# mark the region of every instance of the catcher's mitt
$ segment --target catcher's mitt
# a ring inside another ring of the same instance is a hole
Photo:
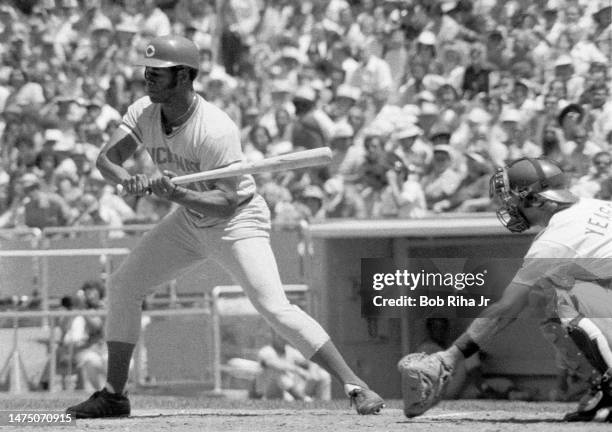
[[[423,353],[415,353],[407,355],[400,360],[398,364],[398,369],[402,378],[402,388],[404,407],[404,412],[407,417],[414,417],[422,414],[437,404],[441,399],[445,388],[451,377],[453,370],[453,366],[438,353],[430,355]]]

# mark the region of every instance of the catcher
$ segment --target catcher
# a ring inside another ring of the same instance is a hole
[[[520,233],[534,226],[544,227],[528,250],[521,267],[504,291],[500,300],[488,307],[448,349],[429,355],[421,353],[408,355],[399,361],[398,367],[401,374],[405,416],[410,417],[419,416],[438,403],[458,363],[476,353],[486,342],[514,320],[536,294],[548,300],[545,309],[549,315],[557,318],[569,336],[598,373],[588,394],[583,397],[576,411],[565,415],[564,421],[601,421],[612,422],[612,350],[612,264],[612,202],[593,199],[580,199],[567,190],[566,176],[554,161],[543,158],[520,158],[497,170],[490,180],[490,193],[498,202],[497,214],[501,223],[512,232]]]

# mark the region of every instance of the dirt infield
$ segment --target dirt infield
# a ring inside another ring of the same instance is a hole
[[[141,432],[165,431],[282,432],[298,431],[335,432],[345,431],[358,432],[383,432],[387,431],[430,432],[482,432],[497,431],[501,432],[521,430],[526,432],[579,431],[598,431],[610,430],[610,424],[575,423],[569,424],[560,421],[563,413],[573,408],[570,404],[497,401],[447,401],[416,420],[403,417],[400,401],[389,401],[387,409],[379,416],[357,416],[348,405],[348,401],[340,400],[327,403],[301,404],[270,401],[242,401],[219,398],[201,397],[177,397],[137,395],[132,397],[133,410],[132,417],[124,419],[77,421],[77,430],[113,432],[118,431]],[[0,410],[60,410],[73,403],[82,400],[83,395],[67,394],[32,394],[14,397],[4,394],[0,396]],[[75,430],[70,426],[20,427],[2,428],[6,430],[33,431],[48,430],[52,431]]]

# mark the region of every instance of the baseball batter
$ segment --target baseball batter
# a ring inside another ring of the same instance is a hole
[[[522,158],[497,171],[491,179],[491,193],[501,203],[497,213],[502,224],[513,232],[522,232],[535,225],[545,227],[535,239],[527,253],[522,266],[504,291],[501,299],[484,311],[454,343],[450,349],[430,355],[411,354],[403,358],[398,366],[402,374],[405,414],[410,417],[421,414],[437,403],[458,362],[476,353],[485,342],[514,320],[534,296],[547,300],[546,311],[548,319],[556,318],[599,375],[588,395],[583,398],[576,411],[565,415],[565,421],[612,421],[612,350],[612,219],[612,202],[591,199],[579,199],[567,189],[565,176],[555,162],[544,158]]]
[[[145,67],[146,96],[130,105],[121,125],[100,152],[96,165],[110,184],[120,184],[127,193],[141,195],[150,191],[160,197],[177,203],[181,206],[147,233],[108,281],[109,309],[106,334],[109,355],[106,386],[87,400],[66,410],[77,418],[117,417],[130,415],[130,404],[125,391],[130,360],[140,332],[141,302],[156,286],[169,281],[204,259],[213,259],[226,269],[242,287],[252,303],[273,328],[308,358],[320,364],[342,382],[345,391],[360,414],[376,414],[383,406],[383,400],[353,373],[320,325],[303,311],[290,303],[285,296],[269,240],[269,213],[266,203],[256,192],[253,178],[248,175],[193,184],[188,188],[174,185],[170,179],[174,176],[223,167],[243,160],[238,128],[226,114],[194,92],[192,84],[199,66],[198,49],[192,41],[178,36],[164,36],[153,39],[146,48],[145,55],[138,64]],[[149,178],[143,174],[131,175],[121,166],[140,146],[144,146],[162,173],[159,178]]]

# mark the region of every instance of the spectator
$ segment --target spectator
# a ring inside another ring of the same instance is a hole
[[[489,211],[491,208],[491,201],[488,190],[490,177],[493,171],[492,162],[488,160],[483,154],[476,152],[469,152],[465,154],[467,163],[466,175],[461,181],[457,189],[456,193],[444,200],[437,202],[433,207],[434,212],[456,211],[457,212],[474,212]]]
[[[474,107],[464,116],[456,130],[453,133],[449,144],[454,148],[460,151],[464,151],[468,149],[478,131],[479,127],[488,125],[491,120],[491,115],[481,107]]]
[[[269,133],[273,136],[277,136],[279,134],[278,127],[276,123],[276,114],[278,109],[285,109],[290,116],[295,113],[295,107],[291,100],[292,94],[294,90],[288,80],[276,80],[270,84],[271,107],[262,114],[260,121],[261,124],[268,128]]]
[[[325,219],[325,209],[323,205],[325,198],[324,193],[319,186],[309,185],[304,188],[301,193],[298,194],[295,204],[301,216],[301,220],[309,222]]]
[[[42,107],[45,102],[45,99],[42,87],[39,83],[32,81],[26,72],[20,69],[13,69],[8,80],[8,84],[13,90],[8,96],[4,104],[7,107],[14,105],[14,106],[33,113]]]
[[[595,154],[592,159],[592,166],[589,173],[579,178],[576,183],[572,186],[571,191],[578,196],[588,198],[593,198],[601,196],[603,182],[609,180],[612,175],[611,167],[612,165],[612,157],[609,152],[602,151]]]
[[[354,132],[354,147],[363,154],[363,143],[365,132],[366,120],[364,110],[361,106],[353,106],[348,113],[347,121],[349,125],[350,125]]]
[[[393,87],[393,80],[389,64],[384,60],[374,54],[374,45],[371,41],[369,44],[361,45],[354,45],[352,48],[353,52],[353,56],[358,63],[358,67],[353,71],[347,73],[346,79],[346,83],[354,87],[360,88],[364,92],[375,94],[381,93],[389,95]]]
[[[244,153],[248,161],[256,161],[261,160],[274,151],[270,147],[272,139],[268,130],[264,125],[256,124],[249,130],[248,139],[244,144]]]
[[[389,208],[388,189],[388,184],[387,173],[389,169],[387,161],[383,159],[373,161],[369,161],[365,166],[361,183],[362,187],[360,195],[363,200],[367,217],[373,219],[377,219],[385,217],[390,217],[394,215],[396,210],[395,207]]]
[[[511,53],[508,46],[508,43],[503,34],[499,29],[494,29],[489,32],[486,41],[486,61],[497,71],[508,70],[511,62]]]
[[[261,383],[262,394],[265,399],[279,399],[294,401],[331,400],[331,376],[323,369],[314,363],[307,360],[294,348],[286,343],[282,337],[273,332],[272,343],[261,348],[258,353],[258,360],[263,370],[259,379]]]
[[[333,106],[331,109],[332,113],[331,117],[336,123],[343,122],[347,122],[349,112],[355,105],[360,98],[360,89],[345,85],[340,85],[337,89],[334,99],[332,102]]]
[[[76,316],[63,338],[63,344],[73,347],[74,358],[76,362],[76,369],[80,374],[84,390],[92,391],[103,386],[106,381],[106,367],[107,359],[106,346],[103,342],[104,319],[99,316]],[[103,282],[96,280],[84,282],[81,288],[85,310],[99,310],[104,308],[104,302],[105,292]]]
[[[523,81],[519,80],[515,81],[511,96],[512,104],[515,109],[517,109],[520,115],[520,121],[521,126],[525,126],[534,116],[537,110],[536,102],[530,96],[530,91],[528,85]]]
[[[451,128],[446,125],[447,124],[442,123],[438,123],[432,127],[429,136],[429,140],[434,146],[442,144],[449,144],[452,134]]]
[[[528,124],[529,135],[533,137],[534,142],[541,143],[543,138],[544,133],[547,128],[551,127],[556,130],[555,126],[558,110],[558,101],[555,95],[548,93],[543,97],[543,109],[537,111]]]
[[[292,129],[291,131],[292,118],[290,113],[288,109],[284,107],[280,107],[275,110],[274,114],[274,118],[276,126],[277,134],[272,136],[272,142],[276,144],[276,143],[280,143],[290,141],[291,137]]]
[[[402,80],[405,82],[400,86],[396,101],[397,105],[402,106],[415,103],[419,93],[424,90],[423,78],[424,78],[428,71],[426,64],[419,59],[411,59],[410,66],[410,75],[408,79]],[[393,96],[391,100],[395,100]]]
[[[245,109],[242,117],[241,132],[241,143],[243,147],[243,151],[245,150],[247,141],[249,140],[249,135],[255,125],[259,122],[260,114],[259,109],[255,106],[250,106]]]
[[[568,171],[573,177],[578,178],[587,175],[592,163],[592,156],[601,150],[596,145],[589,141],[585,128],[581,125],[576,127],[573,136],[573,140],[568,142],[568,146],[571,150],[567,157]]]
[[[107,225],[111,227],[119,227],[123,226],[124,222],[135,218],[135,211],[119,197],[113,193],[113,188],[107,185],[99,172],[100,171],[94,170],[87,179],[85,187],[85,194],[81,201],[80,213],[78,217],[74,222],[83,225],[95,224],[100,225]],[[123,235],[123,231],[113,231],[109,234],[114,237],[119,237]]]
[[[60,338],[57,350],[57,371],[65,377],[63,387],[67,390],[81,389],[89,391],[104,385],[106,378],[105,367],[107,359],[106,349],[103,341],[104,319],[99,316],[78,315],[73,317],[65,317],[60,320]],[[62,306],[66,311],[79,310],[99,310],[104,308],[104,287],[102,282],[97,279],[85,282],[73,296],[64,296],[61,301]],[[48,389],[49,366],[48,362],[43,371],[40,384],[42,389]],[[71,379],[77,374],[76,380]]]
[[[608,132],[612,129],[610,118],[612,118],[612,103],[609,99],[610,92],[608,86],[604,85],[593,85],[588,91],[590,95],[590,99],[588,109],[584,123],[587,130],[591,135],[593,142],[602,148],[606,148],[605,137]]]
[[[446,83],[454,89],[456,94],[455,96],[458,100],[458,93],[461,89],[463,82],[466,68],[463,59],[464,55],[462,47],[457,44],[449,43],[443,49],[443,57],[441,67],[441,76],[445,79]]]
[[[572,58],[566,54],[561,54],[554,63],[554,77],[562,82],[565,85],[567,101],[571,102],[577,102],[584,89],[585,78],[576,74]]]
[[[351,149],[353,148],[353,143],[354,133],[352,127],[346,123],[342,123],[337,125],[331,139],[330,146],[332,153],[332,160],[328,167],[329,176],[333,177],[337,175],[348,176],[349,178],[355,174],[361,162],[359,158],[352,157]]]
[[[436,102],[440,108],[439,116],[439,120],[450,127],[457,127],[459,122],[459,117],[463,112],[464,108],[460,101],[458,92],[456,88],[449,84],[443,84],[436,90]]]
[[[82,199],[83,193],[79,186],[79,180],[77,176],[66,172],[60,172],[55,175],[55,183],[57,188],[57,192],[66,202],[73,209],[78,207]]]
[[[401,86],[403,78],[406,72],[406,68],[408,64],[409,52],[407,48],[405,32],[402,28],[398,27],[391,30],[389,36],[388,40],[384,47],[384,51],[383,60],[388,63],[391,71],[393,82],[393,92]]]
[[[59,329],[59,342],[56,351],[56,373],[62,376],[62,389],[74,389],[77,385],[76,381],[72,379],[76,371],[76,364],[74,356],[73,346],[64,344],[64,337],[68,332],[74,320],[74,317],[62,317],[57,321]],[[75,309],[81,309],[83,306],[83,301],[82,290],[73,296],[67,295],[62,297],[60,303],[62,309],[66,311],[71,311]],[[49,385],[50,361],[47,361],[43,369],[39,383],[40,390],[49,390]]]
[[[573,149],[571,144],[576,130],[582,122],[584,118],[584,109],[579,104],[569,104],[562,109],[558,115],[557,120],[561,130],[561,149],[565,154],[569,154]]]
[[[142,35],[146,37],[152,37],[166,35],[171,33],[171,25],[168,17],[157,5],[156,0],[144,0],[141,2],[137,3],[139,7],[139,14],[135,16],[139,24],[139,29]]]
[[[424,217],[427,212],[427,208],[424,191],[421,185],[418,181],[419,176],[414,173],[410,173],[408,168],[399,160],[390,159],[390,166],[386,174],[387,185],[381,194],[381,206],[380,213],[382,217],[394,217],[408,219]]]
[[[49,192],[41,190],[41,182],[37,175],[32,173],[27,173],[22,176],[20,180],[25,196],[23,203],[23,207],[24,221],[26,226],[40,228],[69,225],[74,217],[74,214],[64,199],[60,196],[53,192]]]
[[[423,142],[420,138],[423,134],[423,130],[415,125],[408,125],[394,133],[390,142],[391,146],[388,151],[394,154],[410,171],[419,175],[425,173],[433,155],[431,150],[428,145]]]
[[[245,72],[246,64],[246,57],[254,40],[252,40],[254,32],[260,20],[260,12],[256,2],[253,0],[233,0],[221,3],[222,7],[219,11],[221,27],[221,38],[220,57],[223,65],[227,73],[233,76],[240,75]]]
[[[486,49],[481,45],[473,45],[470,51],[470,62],[465,71],[462,87],[462,91],[464,92],[464,97],[471,99],[475,96],[480,93],[488,94],[489,90],[489,80],[490,68],[486,63],[484,50]]]
[[[327,180],[324,184],[324,188],[325,198],[323,202],[324,214],[326,218],[355,218],[359,219],[367,217],[365,202],[354,185],[346,183],[342,178],[335,177]]]
[[[553,125],[549,124],[544,129],[541,143],[542,147],[542,156],[546,157],[555,161],[561,166],[564,167],[564,172],[566,171],[565,167],[567,167],[568,163],[566,156],[561,149],[559,137],[557,129]]]
[[[418,37],[416,41],[415,56],[425,65],[425,69],[429,71],[437,71],[439,68],[436,62],[437,51],[436,46],[436,36],[432,32],[425,30]]]
[[[451,197],[457,190],[461,181],[461,177],[452,167],[454,150],[449,145],[439,145],[434,147],[433,152],[433,157],[430,170],[422,179],[421,182],[424,191],[428,209],[436,210],[436,204]]]
[[[504,143],[506,146],[506,152],[502,159],[506,162],[523,157],[537,157],[541,156],[541,147],[537,145],[527,138],[525,130],[521,125],[521,115],[516,109],[508,108],[502,114],[500,119],[502,127],[505,133]]]
[[[302,87],[296,91],[293,100],[295,107],[296,118],[292,127],[292,140],[293,146],[297,149],[309,149],[326,146],[327,138],[322,126],[315,116],[316,100],[316,95],[313,89],[308,87]]]
[[[594,9],[593,10],[593,21],[597,24],[592,34],[592,40],[594,41],[601,52],[609,56],[612,51],[612,5],[608,2],[604,0],[598,0]]]

